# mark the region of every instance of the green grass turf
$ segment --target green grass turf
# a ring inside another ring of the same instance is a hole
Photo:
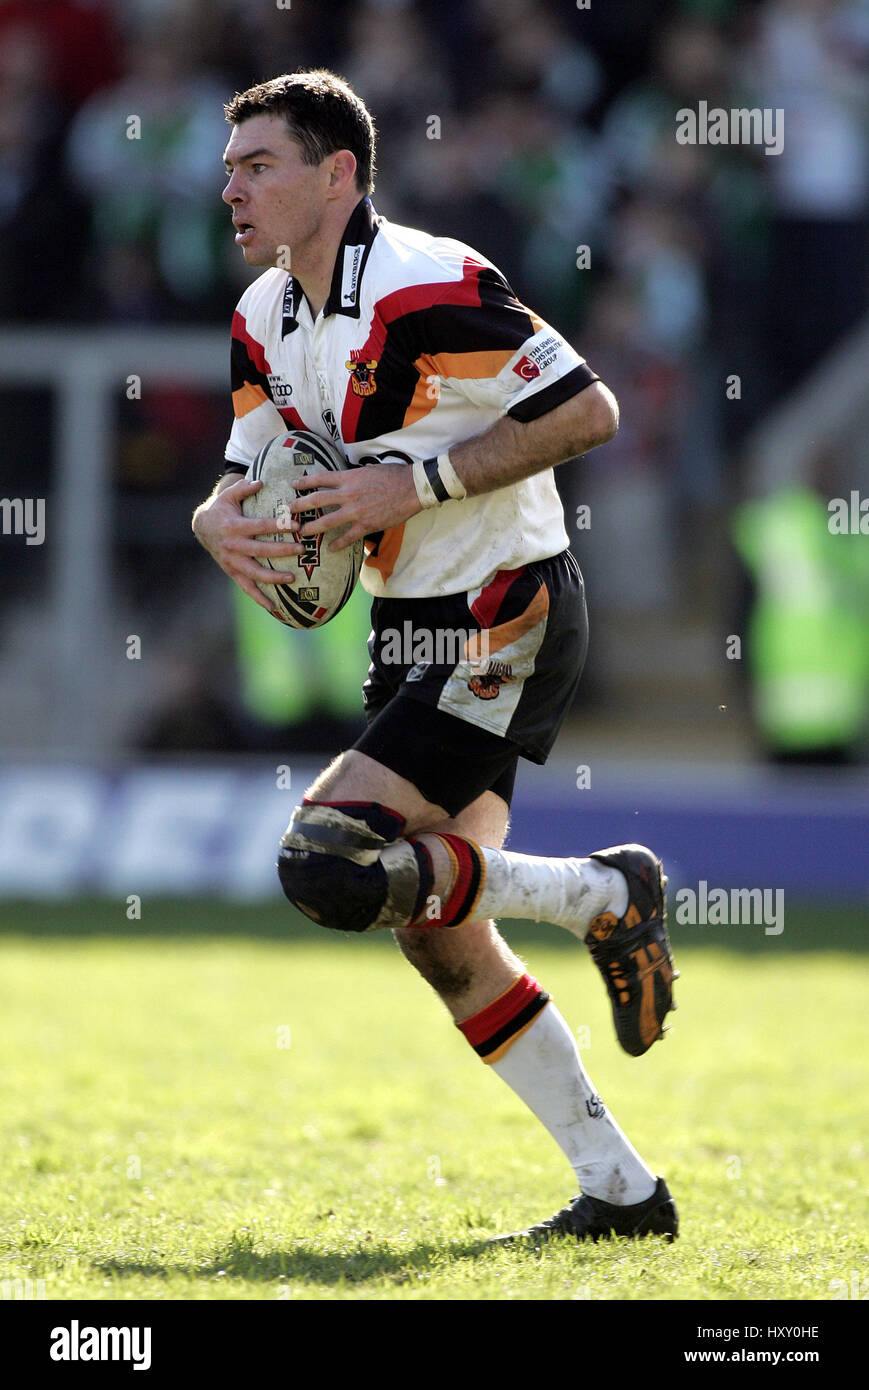
[[[0,1276],[53,1299],[829,1299],[832,1280],[869,1279],[867,982],[865,916],[857,908],[834,913],[835,946],[804,949],[832,926],[830,910],[791,909],[783,936],[758,943],[756,927],[698,948],[686,927],[672,933],[681,976],[673,1033],[643,1059],[629,1059],[616,1046],[602,984],[582,947],[550,927],[506,930],[574,1027],[586,1029],[585,1062],[597,1087],[652,1167],[666,1176],[680,1208],[682,1235],[672,1247],[658,1241],[554,1245],[541,1252],[479,1249],[486,1236],[547,1216],[575,1192],[572,1176],[558,1148],[496,1075],[476,1060],[438,1002],[385,938],[326,936],[290,920],[282,902],[262,907],[148,902],[136,923],[116,904],[4,905],[0,952],[2,1167]]]

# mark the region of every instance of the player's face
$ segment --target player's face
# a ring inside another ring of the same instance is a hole
[[[231,207],[236,243],[241,247],[246,263],[256,266],[286,265],[282,248],[294,249],[316,237],[326,205],[329,174],[324,164],[314,166],[303,163],[301,145],[292,138],[282,117],[262,115],[251,118],[234,127],[224,154],[228,178],[222,197]]]

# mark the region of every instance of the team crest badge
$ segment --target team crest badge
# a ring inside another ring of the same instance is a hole
[[[374,377],[374,373],[378,365],[379,359],[363,359],[361,353],[351,352],[351,360],[345,363],[346,368],[351,372],[351,387],[355,394],[362,397],[373,395],[378,387]]]
[[[473,676],[468,683],[468,688],[473,695],[480,699],[489,700],[497,698],[500,692],[501,683],[513,681],[512,666],[508,663],[493,660],[488,663],[484,674]]]

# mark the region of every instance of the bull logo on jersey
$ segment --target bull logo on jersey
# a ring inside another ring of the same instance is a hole
[[[513,679],[512,666],[508,663],[493,660],[488,663],[484,674],[473,676],[468,683],[468,688],[475,697],[486,700],[496,699],[499,694],[502,683],[510,683]]]
[[[351,374],[351,385],[354,393],[359,396],[366,397],[374,394],[377,388],[377,384],[374,378],[374,373],[378,365],[379,359],[363,359],[361,351],[355,352],[351,350],[351,359],[344,364]]]

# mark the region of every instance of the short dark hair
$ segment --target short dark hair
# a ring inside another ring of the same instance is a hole
[[[227,120],[235,126],[257,115],[278,115],[284,118],[291,136],[301,144],[305,164],[317,165],[330,154],[340,149],[350,149],[357,161],[356,181],[361,193],[370,194],[374,186],[376,132],[370,112],[345,80],[325,69],[312,69],[281,75],[236,94],[224,108]]]

